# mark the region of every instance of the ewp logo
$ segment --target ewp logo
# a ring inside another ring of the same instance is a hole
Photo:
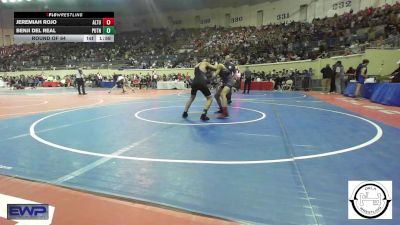
[[[48,220],[49,218],[49,206],[46,204],[8,204],[7,207],[7,219],[10,220]]]
[[[44,209],[39,206],[47,205],[47,204],[42,203],[29,200],[0,193],[0,220],[9,218],[9,209],[8,205],[16,205],[21,207],[19,208],[13,208],[15,214],[19,213],[19,215],[30,215],[35,216],[35,213],[38,217]],[[41,220],[36,219],[32,220],[26,219],[13,219],[10,221],[16,222],[16,225],[33,225],[31,224],[40,225],[51,225],[54,217],[55,211],[55,207],[49,204],[47,210],[48,218],[46,221],[45,219]],[[40,207],[38,208],[32,209],[31,205]],[[28,205],[28,207],[24,207]]]

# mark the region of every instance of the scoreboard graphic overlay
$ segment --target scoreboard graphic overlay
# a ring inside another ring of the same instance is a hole
[[[14,12],[14,38],[15,42],[114,42],[114,35],[115,31],[114,26],[114,12]]]

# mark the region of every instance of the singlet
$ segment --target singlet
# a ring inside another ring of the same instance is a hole
[[[230,62],[225,63],[224,65],[232,74],[236,73],[236,68],[234,64]]]
[[[233,85],[233,81],[232,72],[226,68],[225,68],[220,71],[220,76],[223,83],[223,84],[232,86]]]
[[[208,83],[207,82],[207,73],[206,73],[202,71],[201,71],[199,67],[195,67],[195,76],[193,80],[193,83],[204,84]]]

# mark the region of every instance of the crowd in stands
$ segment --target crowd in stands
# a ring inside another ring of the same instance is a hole
[[[75,74],[67,75],[61,78],[61,77],[57,75],[53,76],[51,75],[47,76],[42,74],[34,75],[27,76],[23,75],[17,76],[7,76],[9,75],[0,76],[0,80],[6,83],[10,88],[21,89],[28,87],[42,87],[45,82],[54,82],[59,83],[59,86],[65,87],[76,86],[75,78],[76,80]],[[175,74],[165,74],[159,75],[153,71],[152,73],[143,74],[141,73],[135,73],[126,75],[127,79],[132,85],[136,85],[140,87],[145,86],[149,88],[156,88],[156,83],[159,81],[181,81],[190,82],[190,78],[188,74],[179,73]],[[102,87],[102,82],[114,82],[118,74],[106,75],[98,73],[96,74],[85,74],[85,79],[87,86],[92,87]]]
[[[334,54],[349,54],[356,53],[369,46],[377,47],[397,44],[383,41],[396,37],[400,34],[400,3],[396,1],[395,5],[388,5],[378,8],[368,8],[355,13],[351,11],[342,15],[319,19],[314,19],[311,23],[305,22],[292,22],[266,25],[261,27],[242,27],[228,28],[216,27],[197,29],[187,29],[171,30],[163,29],[116,34],[115,43],[52,43],[13,45],[0,48],[0,71],[13,71],[25,68],[39,68],[70,67],[85,65],[99,66],[104,65],[122,65],[132,68],[170,68],[193,67],[200,59],[207,58],[212,62],[222,62],[224,57],[229,54],[234,56],[236,64],[256,64],[328,57]]]
[[[64,77],[39,74],[32,76],[34,75],[27,76],[23,75],[17,76],[0,76],[0,80],[4,81],[10,88],[21,89],[27,87],[42,87],[45,82],[55,82],[59,84],[59,86],[65,87],[76,86],[75,78],[74,74],[64,76]],[[189,88],[192,80],[192,78],[187,74],[180,73],[174,74],[159,74],[155,71],[144,74],[140,73],[133,73],[125,76],[131,85],[135,85],[141,88],[145,86],[148,88],[157,88],[157,82],[162,81],[182,81],[186,83]],[[303,79],[305,77],[310,77],[314,75],[312,69],[300,71],[299,69],[291,69],[278,71],[274,70],[267,72],[254,70],[252,77],[253,81],[270,81],[276,84],[275,89],[280,89],[281,85],[287,80]],[[90,87],[102,87],[102,82],[115,82],[116,78],[119,74],[107,75],[98,73],[96,74],[85,74],[86,85]],[[219,84],[218,77],[213,77],[215,78],[208,81],[216,86]],[[237,83],[237,88],[243,77],[243,73],[242,75]]]
[[[252,70],[252,81],[265,81],[274,82],[274,90],[281,90],[287,80],[291,80],[293,85],[292,90],[311,90],[313,77],[315,73],[311,68],[303,70],[289,68],[291,69],[283,69],[278,71],[274,69],[269,72]],[[328,63],[320,72],[322,76],[321,85],[322,91],[329,93],[335,93],[342,94],[349,82],[356,79],[356,70],[352,67],[345,69],[340,60],[331,66]],[[9,87],[15,89],[23,89],[27,87],[35,88],[40,87],[47,82],[54,82],[63,87],[76,87],[75,75],[73,74],[62,77],[58,76],[47,76],[42,74],[26,76],[24,75],[16,76],[0,76],[0,81],[4,83]],[[157,83],[161,81],[180,81],[185,82],[188,89],[191,85],[192,79],[188,74],[179,73],[175,74],[159,74],[154,70],[145,74],[139,73],[134,73],[125,75],[131,86],[135,86],[141,89],[142,87],[151,88],[157,88]],[[98,73],[96,74],[85,74],[86,86],[93,87],[103,87],[103,82],[110,82],[114,83],[119,74],[107,75]],[[383,76],[382,79],[390,80],[393,83],[400,83],[400,60],[398,63],[399,67],[394,72],[387,76]],[[218,75],[209,80],[211,87],[217,87],[219,84]],[[238,71],[239,75],[235,87],[239,89],[239,85],[244,79],[244,74]]]

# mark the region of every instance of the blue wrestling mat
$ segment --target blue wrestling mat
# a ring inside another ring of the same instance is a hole
[[[0,164],[11,168],[0,170],[1,174],[20,177],[95,192],[144,201],[251,224],[296,225],[309,224],[338,225],[399,224],[399,163],[400,129],[383,124],[296,92],[285,93],[277,92],[254,92],[249,95],[234,94],[232,104],[229,108],[230,115],[229,119],[219,120],[213,112],[217,110],[215,101],[209,113],[210,121],[203,123],[199,119],[205,99],[200,93],[190,109],[188,120],[181,117],[188,94],[161,97],[148,100],[138,100],[99,106],[81,108],[0,120]],[[393,180],[393,220],[348,220],[348,184],[349,180]]]

